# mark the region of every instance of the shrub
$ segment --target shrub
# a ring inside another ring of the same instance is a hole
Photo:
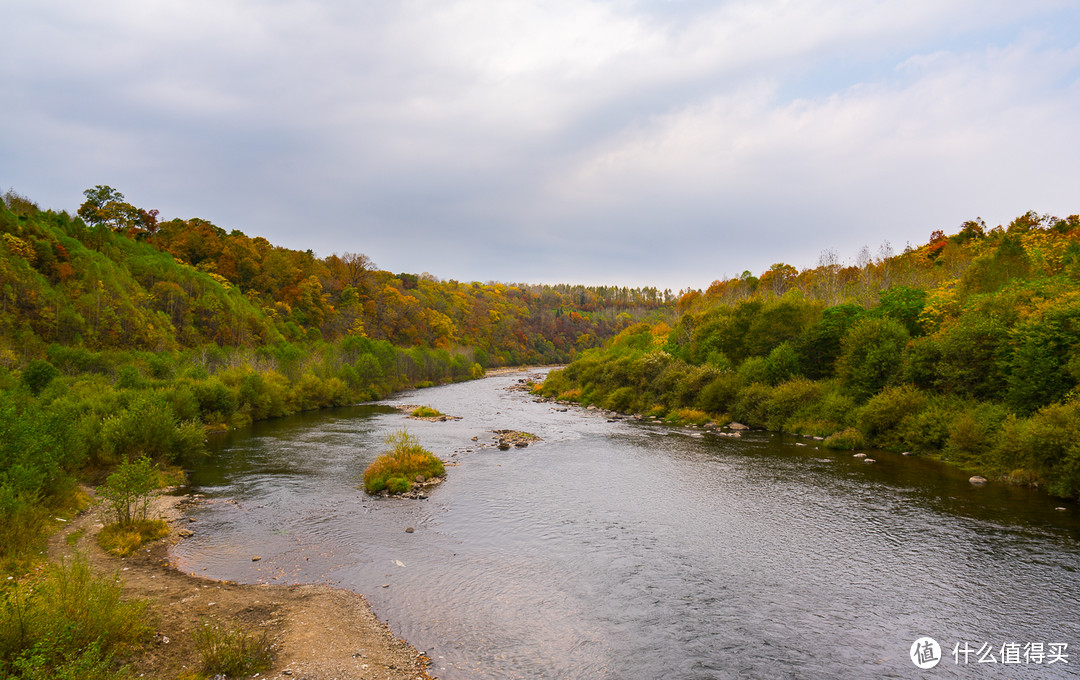
[[[165,461],[189,458],[203,449],[203,432],[198,423],[178,422],[167,396],[155,393],[139,395],[127,408],[102,420],[100,431],[101,439],[99,457],[101,462],[113,463],[142,454]]]
[[[631,387],[621,387],[609,394],[604,403],[604,408],[614,411],[623,412],[628,412],[632,410],[635,404],[636,396],[636,390]]]
[[[120,527],[129,526],[138,521],[145,520],[150,497],[158,487],[158,473],[147,457],[143,456],[132,462],[126,461],[118,465],[98,490],[105,502],[111,515]]]
[[[768,400],[773,389],[764,383],[752,383],[741,389],[738,394],[731,414],[735,420],[752,427],[765,428],[768,422]]]
[[[445,415],[436,409],[426,406],[420,406],[413,410],[410,415],[417,418],[436,418]]]
[[[429,451],[420,446],[419,442],[404,429],[387,435],[386,444],[391,448],[369,465],[364,474],[364,484],[366,492],[373,494],[385,489],[393,493],[402,493],[409,490],[416,476],[421,475],[427,478],[442,477],[445,473],[444,463]]]
[[[899,379],[902,367],[902,354],[909,338],[908,332],[902,324],[890,318],[867,318],[857,322],[852,326],[843,340],[841,354],[837,362],[837,373],[848,392],[858,399],[866,399],[887,385]]]
[[[857,420],[859,428],[870,443],[885,448],[897,448],[901,443],[900,428],[905,419],[914,417],[923,407],[926,402],[926,396],[915,387],[905,386],[886,388],[872,398],[858,411]]]
[[[865,440],[861,432],[855,428],[846,428],[827,437],[822,444],[825,448],[845,450],[852,450],[865,447]]]
[[[123,601],[118,580],[95,576],[84,559],[48,566],[42,577],[28,585],[21,582],[0,595],[0,677],[49,678],[110,678],[127,676],[111,662],[113,657],[145,640],[153,630],[146,601]]]
[[[1027,420],[1008,418],[996,453],[1008,471],[1014,475],[1019,470],[1026,470],[1046,483],[1049,492],[1054,495],[1073,498],[1080,498],[1080,402],[1071,402],[1063,404],[1054,404],[1043,408]]]
[[[961,408],[956,398],[942,397],[934,397],[929,400],[921,411],[904,420],[898,435],[905,447],[920,453],[938,453],[943,450],[949,437],[949,429]]]
[[[994,404],[979,404],[965,410],[957,415],[950,424],[948,437],[944,449],[945,455],[952,461],[962,465],[988,462],[988,457],[996,444],[1008,412],[1003,406]]]
[[[201,656],[203,673],[214,676],[221,675],[231,677],[252,676],[269,668],[273,659],[272,643],[266,630],[250,634],[238,625],[223,626],[205,621],[192,632],[195,646]]]
[[[771,430],[782,430],[798,415],[803,414],[811,408],[821,396],[822,390],[820,384],[804,379],[796,379],[777,386],[770,392],[766,405],[767,417],[766,427]]]
[[[712,420],[711,416],[703,411],[697,409],[687,408],[682,408],[668,414],[666,420],[674,424],[686,424],[703,425]]]
[[[740,388],[743,384],[740,378],[735,373],[724,373],[714,379],[700,391],[696,403],[697,407],[711,413],[722,413],[729,410],[733,404]]]
[[[23,373],[21,378],[22,382],[33,394],[37,395],[43,390],[59,375],[59,371],[50,362],[43,360],[32,360]]]

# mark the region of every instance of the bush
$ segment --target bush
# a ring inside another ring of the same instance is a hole
[[[436,409],[426,406],[420,406],[413,410],[410,415],[417,418],[435,418],[445,415]]]
[[[192,632],[195,646],[201,656],[203,673],[212,676],[223,675],[229,677],[253,676],[269,668],[273,659],[272,645],[268,633],[264,630],[257,633],[249,633],[238,625],[227,627],[205,621]]]
[[[404,429],[387,435],[386,443],[391,449],[377,458],[366,470],[363,477],[365,489],[369,494],[375,494],[385,489],[393,493],[404,493],[412,487],[412,480],[421,475],[429,479],[445,475],[445,468],[443,462],[429,451],[420,446],[419,442]]]
[[[898,435],[905,448],[924,454],[938,454],[944,449],[949,437],[950,426],[962,408],[955,398],[943,397],[934,397],[927,402],[921,411],[904,420]]]
[[[763,383],[753,383],[744,387],[738,394],[731,412],[733,419],[751,427],[766,428],[768,423],[768,400],[773,389]]]
[[[697,407],[708,412],[718,414],[728,411],[732,406],[740,388],[743,384],[738,376],[733,373],[724,373],[705,386],[700,392],[696,403]]]
[[[159,479],[158,472],[147,457],[143,456],[132,462],[124,462],[117,466],[98,490],[107,505],[109,513],[120,527],[127,527],[141,520],[145,520],[150,497],[157,488]]]
[[[668,414],[666,420],[672,424],[683,425],[704,425],[712,420],[711,416],[703,411],[690,408],[681,408]]]
[[[622,387],[613,391],[606,399],[603,405],[606,409],[619,412],[628,412],[632,411],[635,405],[636,397],[636,390],[631,387]]]
[[[1041,409],[1029,419],[1023,420],[1012,418],[1006,420],[1002,436],[996,451],[999,460],[1012,477],[1023,477],[1022,472],[1026,471],[1044,483],[1052,495],[1080,499],[1080,402],[1070,402],[1063,404],[1055,404]]]
[[[1004,406],[993,404],[978,404],[958,413],[949,425],[949,433],[944,449],[944,453],[950,461],[963,465],[988,463],[990,454],[996,445],[1008,413]]]
[[[861,432],[855,428],[846,428],[827,437],[822,444],[825,448],[844,450],[852,450],[866,447],[865,440]]]
[[[144,454],[153,458],[170,462],[180,459],[187,459],[203,450],[203,430],[197,422],[179,422],[166,395],[155,393],[140,395],[125,409],[102,420],[100,429],[101,441],[100,462],[115,463],[125,459]]]
[[[766,425],[768,429],[778,431],[783,430],[798,416],[805,415],[821,397],[822,389],[820,384],[804,379],[796,379],[777,386],[770,393],[766,404],[767,414],[767,420]]]
[[[872,398],[858,411],[857,420],[859,428],[870,443],[883,448],[898,448],[902,442],[901,427],[906,419],[914,417],[923,407],[926,402],[926,396],[915,387],[905,386],[886,388]]]
[[[41,360],[32,360],[23,373],[21,378],[22,382],[34,395],[38,395],[43,390],[59,375],[59,371],[52,364],[47,361]]]
[[[855,322],[843,340],[841,354],[837,362],[837,372],[846,390],[857,399],[867,399],[887,385],[900,379],[903,351],[909,339],[908,331],[901,323],[889,318],[868,318]]]
[[[125,651],[145,640],[153,630],[146,601],[123,601],[118,580],[94,576],[84,558],[49,566],[42,577],[29,584],[20,583],[6,590],[0,598],[0,677],[31,678],[110,678],[127,676],[111,662],[114,655]]]

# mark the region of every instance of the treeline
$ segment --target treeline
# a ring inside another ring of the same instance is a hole
[[[926,245],[865,260],[861,266],[840,267],[832,257],[802,272],[781,263],[763,274],[714,283],[707,292],[689,292],[679,300],[680,316],[674,326],[638,324],[621,332],[606,348],[586,351],[564,370],[552,373],[542,389],[546,395],[596,404],[618,411],[650,413],[676,421],[736,420],[757,427],[826,437],[825,445],[840,448],[878,447],[929,454],[986,475],[1041,487],[1055,495],[1077,498],[1080,488],[1080,217],[1061,219],[1029,213],[990,231],[979,221],[967,222],[952,237],[936,231]]]
[[[41,209],[32,201],[10,190],[0,200],[0,564],[9,569],[35,554],[54,517],[78,501],[75,480],[99,478],[115,464],[146,454],[162,465],[181,464],[202,453],[206,430],[235,427],[304,410],[375,399],[401,389],[479,377],[489,365],[564,361],[649,314],[663,314],[672,296],[653,290],[440,282],[431,276],[380,272],[365,255],[316,255],[287,249],[196,219],[159,222],[157,213],[130,206],[113,188],[95,187],[76,215]]]
[[[635,319],[664,308],[674,300],[668,290],[441,281],[430,275],[383,272],[364,254],[346,253],[319,258],[314,253],[273,246],[264,238],[226,230],[200,218],[159,221],[156,212],[133,207],[113,188],[100,186],[88,191],[77,216],[39,209],[32,201],[9,190],[0,209],[0,347],[15,351],[22,360],[39,355],[51,343],[76,344],[94,349],[174,350],[207,344],[252,346],[362,336],[399,345],[449,349],[468,347],[482,366],[566,362],[580,349],[596,346]]]

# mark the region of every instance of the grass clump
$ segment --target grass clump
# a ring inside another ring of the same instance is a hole
[[[863,435],[858,429],[852,428],[846,428],[827,437],[822,443],[825,448],[843,450],[852,450],[867,447],[866,441]]]
[[[707,413],[698,409],[688,408],[681,408],[676,411],[669,413],[665,419],[668,423],[676,425],[703,425],[711,421],[712,417]]]
[[[404,429],[387,435],[386,442],[390,449],[374,461],[364,472],[364,484],[366,492],[373,494],[386,490],[392,493],[404,493],[411,489],[413,480],[421,474],[427,479],[444,476],[445,470],[443,462],[433,454],[422,447],[417,440]]]
[[[84,557],[71,561],[48,566],[40,576],[6,587],[0,594],[0,677],[24,679],[125,678],[129,673],[114,660],[145,642],[152,632],[147,602],[121,600],[121,586],[116,578],[94,576]]]
[[[443,416],[444,414],[434,408],[427,406],[419,406],[410,413],[411,416],[417,418],[435,418]]]
[[[205,621],[192,632],[195,645],[202,659],[202,671],[209,676],[223,675],[229,677],[249,676],[264,671],[270,667],[273,659],[273,647],[268,633],[264,630],[257,633],[248,632],[238,625],[224,626]]]
[[[144,518],[125,525],[117,524],[111,524],[103,528],[97,536],[97,543],[106,551],[121,557],[128,556],[144,543],[167,536],[169,532],[168,524],[164,520]]]

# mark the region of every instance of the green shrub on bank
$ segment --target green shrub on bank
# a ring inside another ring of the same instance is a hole
[[[146,602],[121,600],[121,585],[115,580],[94,575],[84,558],[49,566],[39,578],[9,586],[0,593],[0,678],[126,678],[128,674],[113,661],[147,640],[153,629]]]
[[[411,489],[414,479],[420,475],[428,479],[445,475],[444,462],[422,447],[417,440],[404,429],[387,435],[386,442],[390,449],[371,463],[364,473],[364,489],[370,494],[375,494],[385,489],[392,493],[403,493]]]
[[[846,428],[825,438],[822,444],[825,448],[843,450],[852,450],[861,448],[865,448],[866,444],[865,440],[861,432],[855,428]]]
[[[903,445],[903,426],[906,420],[914,418],[927,402],[927,396],[913,386],[904,385],[886,388],[871,398],[858,411],[857,418],[858,426],[869,442],[876,446],[895,449]]]
[[[273,647],[268,633],[264,630],[257,633],[248,632],[238,625],[227,626],[205,621],[192,632],[193,640],[202,660],[202,671],[209,676],[248,677],[259,674],[269,668],[273,660]]]

